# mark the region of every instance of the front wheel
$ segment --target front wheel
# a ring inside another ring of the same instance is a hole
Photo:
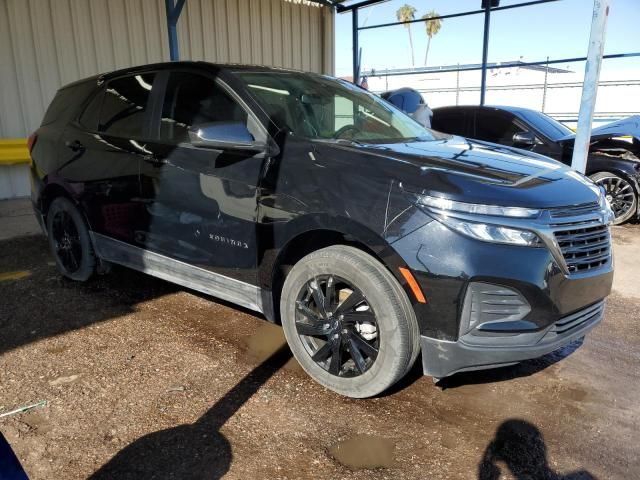
[[[605,189],[605,193],[614,213],[614,225],[619,225],[627,221],[636,213],[638,200],[637,193],[631,183],[623,177],[610,172],[598,172],[590,176],[594,182]]]
[[[373,257],[355,248],[340,245],[321,249],[306,256],[295,265],[286,278],[281,298],[281,310],[284,332],[292,352],[304,370],[319,383],[340,394],[356,398],[370,397],[380,393],[401,379],[412,366],[419,352],[419,333],[414,311],[404,290],[387,269]]]

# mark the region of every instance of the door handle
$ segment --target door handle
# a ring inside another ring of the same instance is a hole
[[[81,151],[82,151],[86,148],[84,146],[80,141],[76,140],[72,141],[67,140],[66,142],[65,140],[65,146],[74,152]]]
[[[159,166],[167,164],[168,162],[166,159],[158,157],[154,155],[149,154],[143,156],[143,160],[155,166]]]

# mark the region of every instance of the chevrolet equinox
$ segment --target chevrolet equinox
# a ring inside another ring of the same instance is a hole
[[[613,273],[609,226],[613,214],[601,190],[589,179],[558,162],[538,154],[425,129],[388,102],[345,81],[321,75],[261,67],[178,62],[123,69],[72,83],[58,90],[38,130],[29,138],[33,204],[61,275],[83,282],[117,263],[265,314],[267,320],[281,322],[290,348],[303,369],[323,386],[350,397],[372,397],[403,378],[421,353],[423,372],[437,379],[459,372],[511,364],[549,353],[586,334],[603,318],[604,300],[610,292]]]

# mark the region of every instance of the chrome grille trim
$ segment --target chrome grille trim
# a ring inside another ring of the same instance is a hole
[[[579,311],[564,317],[555,322],[550,331],[559,334],[567,333],[603,315],[606,301],[602,300],[594,304]]]
[[[596,214],[599,212],[600,208],[599,204],[596,202],[587,203],[573,206],[554,208],[549,210],[551,218],[561,218],[577,216],[588,214]]]
[[[609,230],[606,225],[601,224],[594,226],[573,226],[569,229],[557,230],[553,233],[557,242],[566,264],[569,274],[587,271],[605,266],[610,261],[611,255],[611,246]]]

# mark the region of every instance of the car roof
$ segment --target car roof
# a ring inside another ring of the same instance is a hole
[[[229,63],[216,63],[201,61],[177,61],[173,62],[166,62],[144,65],[122,69],[100,75],[104,78],[107,78],[129,73],[135,73],[139,71],[154,70],[171,70],[183,67],[190,67],[204,69],[209,69],[235,71],[254,71],[279,73],[283,72],[294,73],[308,73],[298,70],[258,65],[253,65]]]
[[[175,61],[173,62],[162,62],[129,67],[99,74],[84,78],[65,85],[60,88],[63,89],[89,81],[94,81],[96,82],[129,74],[134,74],[151,70],[171,70],[182,67],[189,67],[207,70],[226,70],[231,72],[242,71],[264,72],[283,73],[281,72],[296,73],[310,73],[299,70],[263,66],[261,65],[254,65],[227,63],[214,63],[202,61]]]
[[[433,109],[434,113],[438,111],[446,111],[457,110],[474,109],[478,110],[482,109],[487,110],[500,110],[512,113],[514,114],[526,112],[540,113],[535,110],[521,107],[501,105],[486,105],[482,106],[478,105],[459,105],[457,106],[448,106],[438,107]]]

